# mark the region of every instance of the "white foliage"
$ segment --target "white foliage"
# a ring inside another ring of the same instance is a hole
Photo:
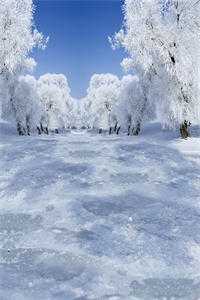
[[[22,127],[26,128],[28,126],[32,129],[36,128],[39,125],[40,119],[41,108],[38,95],[37,92],[37,83],[36,79],[32,76],[28,75],[24,76],[21,76],[19,79],[15,89],[15,96],[14,96],[12,104],[15,112],[15,115],[17,123],[20,123]]]
[[[107,73],[109,74],[94,74],[91,79],[87,95],[87,105],[91,111],[91,127],[97,128],[108,129],[113,123],[115,118],[114,113],[114,108],[118,99],[120,88],[120,81],[117,76]]]
[[[116,107],[117,117],[118,121],[120,125],[123,129],[127,129],[128,127],[129,126],[134,127],[139,119],[140,118],[143,95],[141,88],[139,84],[139,80],[137,76],[127,75],[129,76],[124,76],[121,81],[121,87],[119,96],[119,100]]]
[[[34,46],[42,44],[43,38],[42,34],[35,29],[33,30],[33,0],[0,0],[0,74],[9,73],[14,73],[18,70],[22,68],[26,65],[27,61],[27,56]]]
[[[39,78],[38,83],[38,92],[41,103],[43,108],[42,116],[42,120],[43,125],[49,127],[50,129],[63,128],[70,125],[72,121],[73,117],[73,103],[70,95],[70,91],[69,86],[67,80],[65,76],[61,74],[45,74]]]
[[[200,2],[193,0],[170,0],[166,1],[154,0],[125,0],[124,9],[124,27],[115,37],[115,45],[124,47],[130,56],[122,62],[124,68],[133,70],[137,73],[147,99],[147,103],[154,102],[156,107],[157,115],[163,124],[171,127],[175,127],[186,119],[191,121],[200,120],[199,103],[199,64],[200,52],[199,48],[200,38]]]
[[[152,109],[149,103],[147,103],[146,95],[144,91],[142,83],[137,76],[129,75],[125,76],[120,80],[117,76],[110,74],[96,74],[92,76],[88,90],[87,98],[86,97],[80,101],[79,108],[82,126],[100,129],[110,130],[110,128],[115,129],[121,127],[121,129],[128,131],[127,130],[129,126],[134,129],[144,121],[152,118],[153,114]]]
[[[79,127],[90,128],[93,126],[92,121],[92,110],[91,105],[92,107],[92,101],[89,97],[85,97],[85,98],[80,99],[78,105],[78,111]]]
[[[28,91],[29,89],[35,90],[32,86],[34,79],[30,77],[22,78],[18,78],[23,74],[29,70],[31,70],[35,67],[36,63],[29,55],[34,46],[45,47],[46,43],[43,38],[43,35],[36,30],[33,23],[33,18],[34,8],[32,0],[0,0],[0,79],[3,86],[3,90],[0,96],[2,118],[9,120],[17,121],[21,118],[22,123],[24,123],[24,116],[26,115],[28,107],[33,105],[31,94],[29,97],[24,94],[23,89]],[[22,103],[24,103],[24,115],[22,111],[23,108]],[[22,95],[22,100],[19,96]]]

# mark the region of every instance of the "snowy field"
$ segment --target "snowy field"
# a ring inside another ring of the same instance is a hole
[[[6,131],[6,124],[1,124],[0,159],[0,300],[105,300],[163,299],[200,300],[200,138],[194,137],[187,141],[179,139],[176,133],[161,132],[159,126],[155,124],[146,128],[140,137],[98,135],[84,132],[73,132],[63,135],[20,137]]]

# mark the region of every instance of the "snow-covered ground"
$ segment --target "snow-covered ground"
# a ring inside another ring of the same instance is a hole
[[[200,300],[200,138],[194,137],[187,141],[179,139],[176,133],[161,132],[158,124],[154,124],[146,128],[140,137],[98,135],[84,132],[73,132],[63,135],[20,137],[6,129],[7,124],[1,124],[0,147],[0,300],[75,300],[162,299]]]

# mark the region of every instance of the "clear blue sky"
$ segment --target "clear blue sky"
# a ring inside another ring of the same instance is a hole
[[[123,75],[120,64],[124,54],[122,50],[113,51],[108,41],[108,36],[113,34],[121,28],[123,16],[121,7],[123,3],[119,0],[35,0],[36,9],[35,16],[35,23],[39,31],[43,31],[44,35],[51,37],[45,51],[39,50],[35,50],[33,54],[38,64],[35,73],[36,76],[49,72],[54,73],[62,73],[67,76],[72,92],[72,96],[79,98],[85,96],[90,77],[94,73],[113,73],[119,76]]]

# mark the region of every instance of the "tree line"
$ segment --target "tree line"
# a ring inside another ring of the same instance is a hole
[[[86,128],[96,130],[100,133],[106,129],[109,134],[127,131],[127,135],[138,135],[144,123],[155,118],[166,128],[173,129],[179,128],[181,136],[186,139],[189,135],[189,125],[200,122],[199,101],[199,94],[200,22],[200,2],[193,0],[125,0],[123,6],[124,19],[122,29],[109,39],[113,48],[123,47],[127,55],[121,63],[122,67],[127,74],[120,79],[115,74],[95,74],[91,77],[85,98],[77,100],[72,98],[67,79],[63,74],[46,74],[37,79],[27,74],[37,65],[30,53],[35,46],[45,50],[48,40],[35,28],[34,19],[34,8],[32,0],[0,0],[0,51],[0,106],[1,117],[15,123],[19,135],[29,135],[33,132],[48,134],[52,130],[57,133],[68,128]]]

